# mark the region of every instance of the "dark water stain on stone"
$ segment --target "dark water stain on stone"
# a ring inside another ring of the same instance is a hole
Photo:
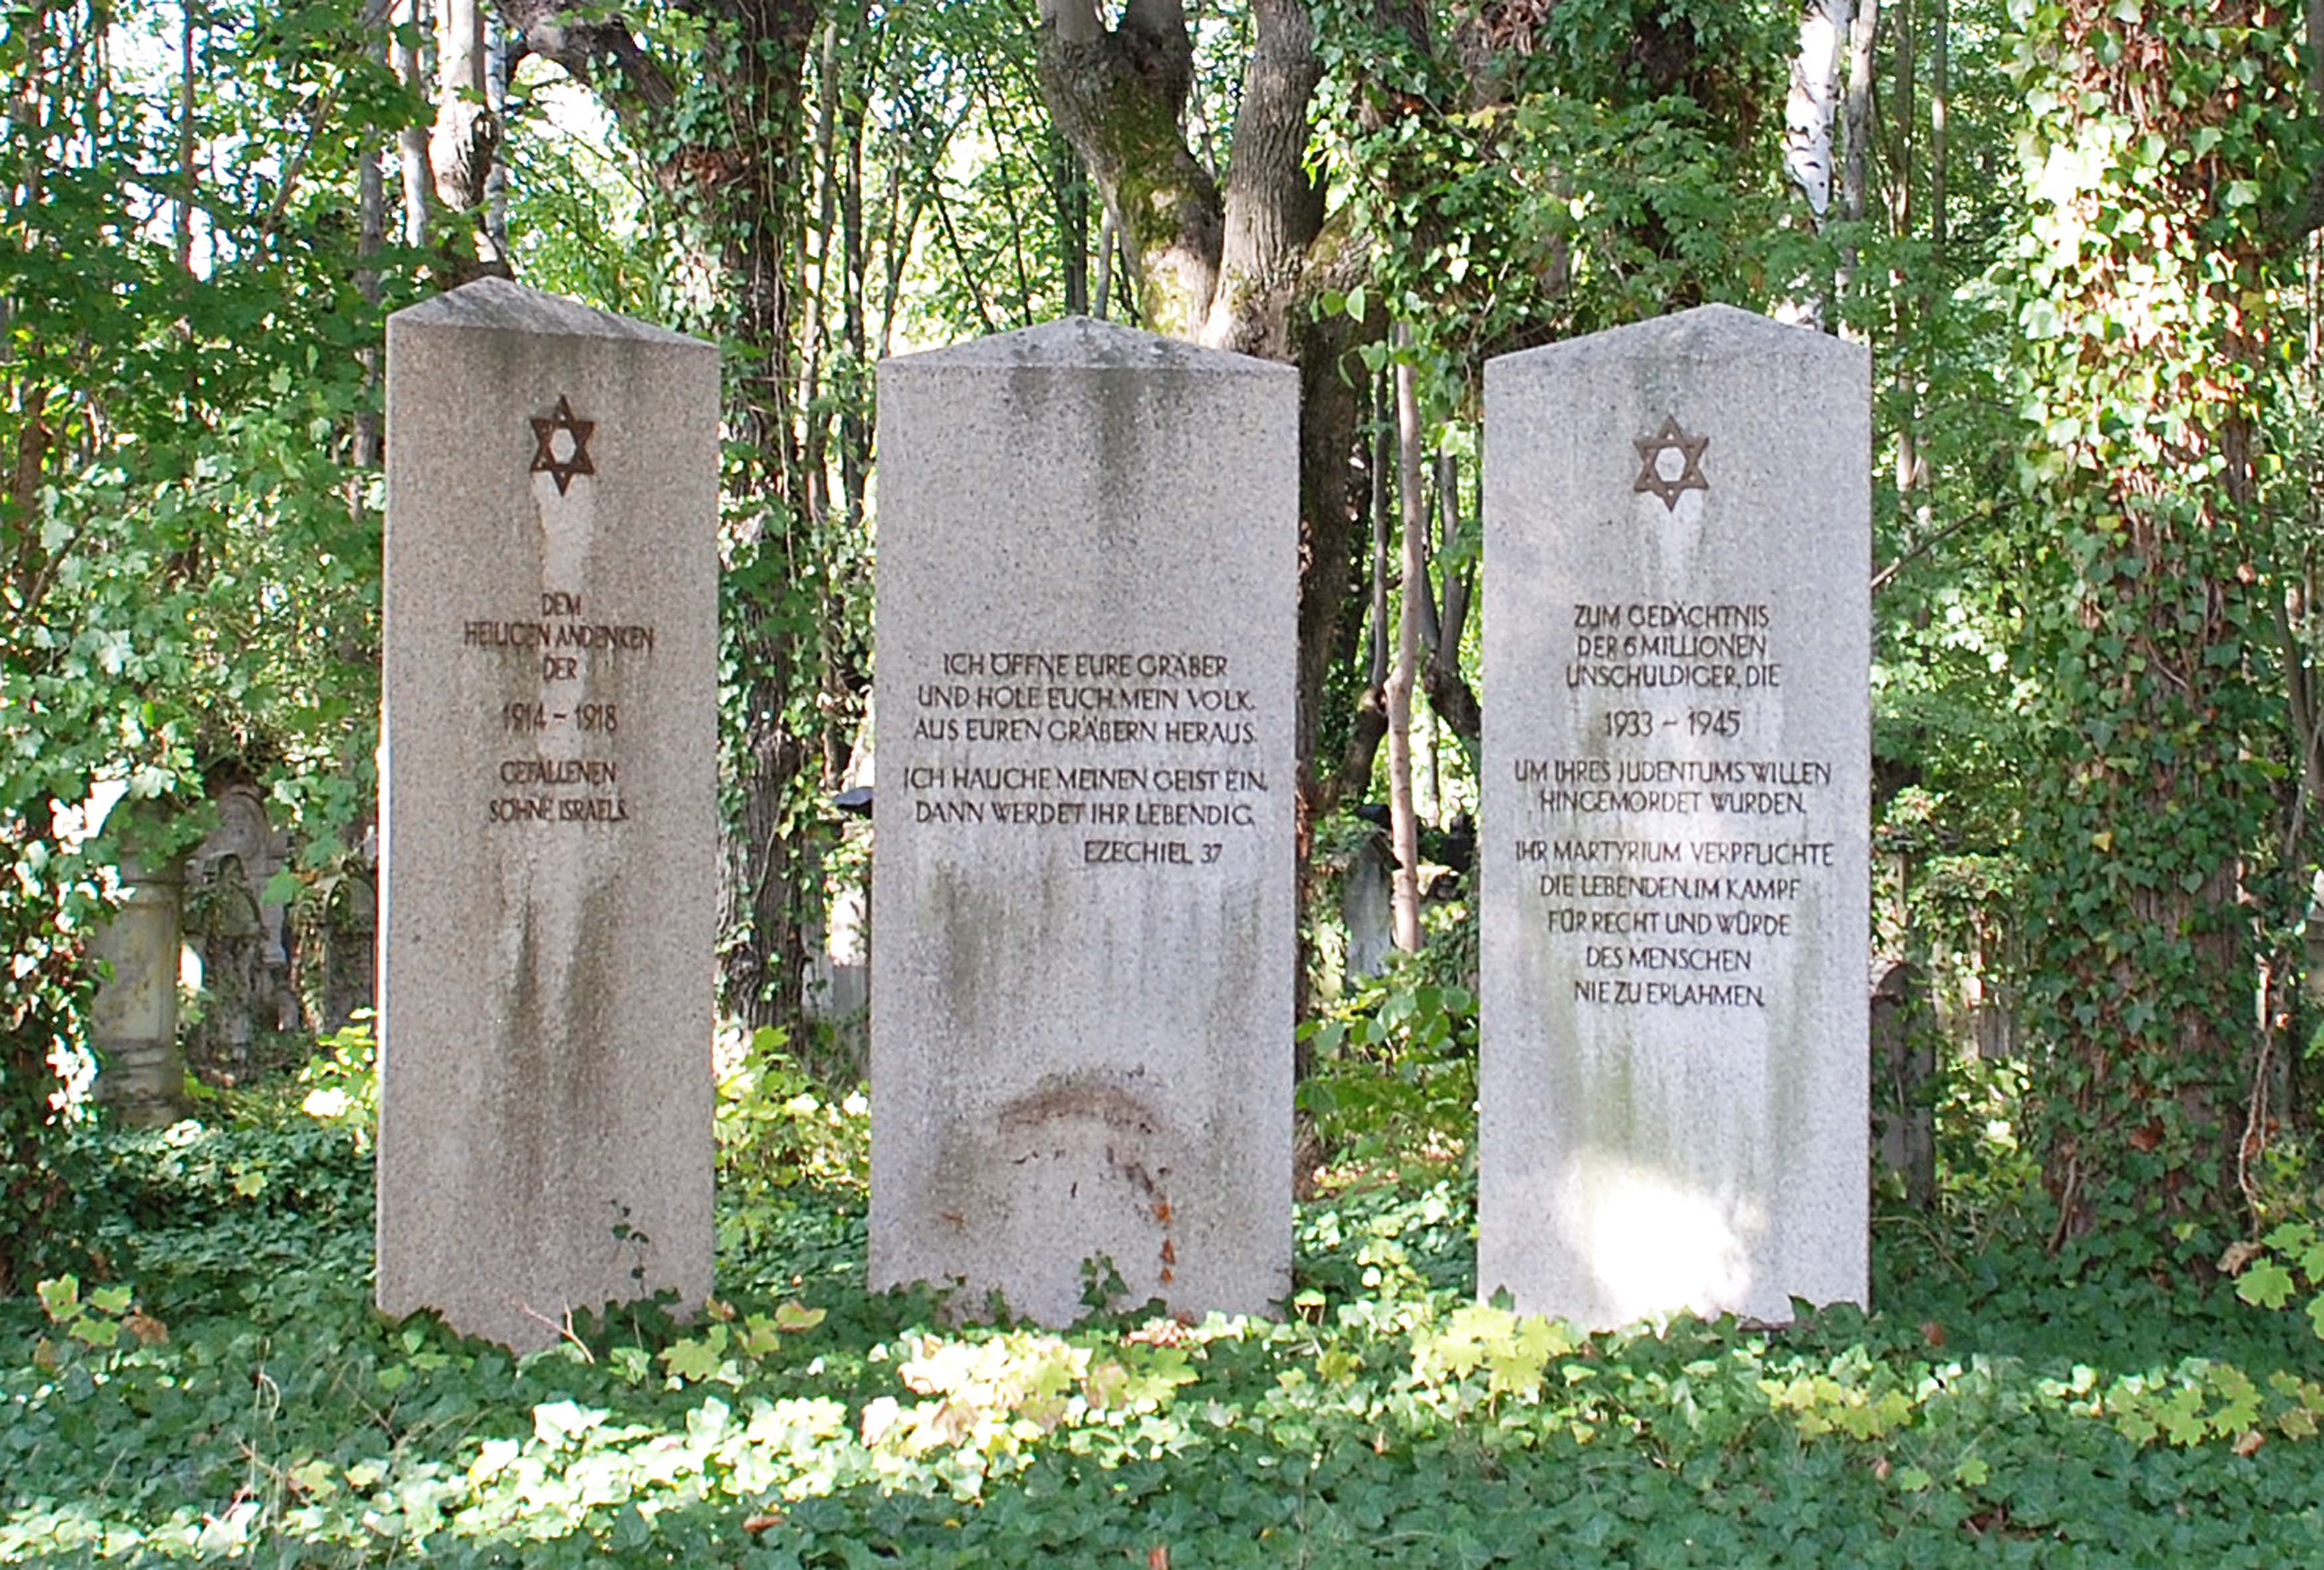
[[[945,1223],[958,1247],[961,1273],[974,1281],[986,1270],[1028,1270],[1047,1282],[1043,1301],[1011,1305],[1047,1319],[1070,1319],[1084,1260],[1106,1259],[1123,1279],[1130,1302],[1167,1290],[1176,1278],[1178,1261],[1170,1186],[1177,1139],[1167,1117],[1146,1097],[1111,1076],[1056,1073],[976,1121],[950,1131],[932,1193],[944,1196],[937,1219]]]

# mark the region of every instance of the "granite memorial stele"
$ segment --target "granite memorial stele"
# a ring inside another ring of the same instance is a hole
[[[1486,369],[1484,679],[1489,695],[1482,748],[1480,1292],[1508,1291],[1518,1308],[1606,1328],[1686,1310],[1784,1322],[1793,1301],[1865,1300],[1868,1264],[1869,361],[1863,347],[1721,305],[1492,360]]]
[[[1158,1298],[1175,1312],[1267,1311],[1289,1284],[1297,386],[1293,369],[1076,318],[881,365],[872,943],[871,1278],[874,1287],[927,1280],[968,1317],[998,1307],[1048,1324]]]
[[[395,313],[389,320],[383,772],[382,1091],[378,1157],[378,1305],[391,1315],[434,1308],[455,1328],[524,1350],[558,1340],[575,1312],[672,1290],[683,1310],[709,1294],[713,1244],[712,1020],[715,926],[717,350],[710,345],[502,281],[485,279]]]

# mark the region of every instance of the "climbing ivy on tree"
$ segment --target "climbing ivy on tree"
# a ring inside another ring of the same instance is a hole
[[[2281,298],[2290,251],[2282,224],[2316,147],[2301,100],[2296,13],[2282,5],[2185,0],[2019,2],[2020,147],[2031,218],[2015,258],[2024,552],[2030,568],[2024,672],[2041,683],[2045,758],[2034,776],[2026,821],[2032,1020],[2045,1044],[2035,1112],[2046,1186],[2058,1210],[2052,1242],[2076,1259],[2159,1250],[2202,1261],[2239,1229],[2268,1131],[2277,1004],[2255,993],[2292,910],[2280,807],[2288,734],[2275,652],[2276,548],[2262,492],[2273,459],[2265,421],[2266,365],[2284,325]]]

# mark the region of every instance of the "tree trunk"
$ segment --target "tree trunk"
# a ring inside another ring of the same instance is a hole
[[[1461,669],[1460,652],[1472,601],[1473,570],[1468,567],[1457,571],[1444,568],[1442,605],[1424,596],[1421,633],[1425,661],[1422,678],[1432,712],[1461,742],[1473,771],[1481,741],[1481,708],[1475,693]],[[1436,553],[1441,559],[1449,553],[1456,539],[1461,515],[1458,460],[1447,453],[1439,463],[1437,487],[1442,534]]]
[[[1843,217],[1850,222],[1861,222],[1868,211],[1868,189],[1879,0],[1860,0],[1849,32],[1849,66],[1844,123],[1845,137],[1841,194]]]
[[[2106,0],[2072,0],[2030,34],[2024,118],[2034,220],[2058,233],[2021,285],[2044,307],[2018,352],[2034,444],[2042,555],[2059,576],[2027,614],[2038,661],[2054,684],[2054,726],[2030,794],[2026,829],[2034,1021],[2048,1045],[2034,1102],[2044,1178],[2058,1211],[2052,1244],[2080,1258],[2179,1259],[2200,1270],[2244,1224],[2269,1134],[2273,1039],[2255,998],[2272,959],[2261,933],[2290,929],[2299,897],[2266,846],[2282,833],[2273,762],[2285,749],[2283,696],[2255,645],[2276,596],[2256,482],[2265,456],[2255,392],[2278,330],[2288,256],[2273,236],[2278,217],[2239,195],[2288,189],[2282,143],[2217,129],[2286,113],[2300,94],[2284,53],[2260,42],[2282,14],[2260,0],[2152,6],[2127,34]],[[2095,124],[2128,151],[2107,162],[2041,155],[2084,147]],[[2106,236],[2126,211],[2142,215],[2141,244],[2126,250]]]
[[[1932,266],[1941,272],[1944,267],[1948,236],[1948,143],[1950,104],[1950,0],[1931,0],[1932,17],[1931,74],[1930,208]]]
[[[1339,772],[1316,767],[1322,699],[1349,586],[1351,547],[1361,494],[1352,460],[1363,379],[1353,351],[1379,329],[1310,309],[1323,290],[1351,288],[1362,278],[1363,249],[1327,222],[1323,196],[1305,170],[1309,101],[1320,75],[1308,9],[1302,0],[1252,0],[1253,43],[1245,70],[1224,190],[1195,156],[1181,125],[1193,76],[1193,49],[1182,0],[1126,0],[1117,24],[1107,28],[1093,0],[1040,0],[1039,75],[1052,120],[1074,145],[1099,189],[1143,325],[1153,330],[1293,363],[1301,370],[1301,562],[1295,744],[1298,780],[1298,863],[1305,867],[1315,817],[1330,802]]]
[[[1849,67],[1845,103],[1841,200],[1842,218],[1851,226],[1860,224],[1867,215],[1872,129],[1876,50],[1880,0],[1859,0],[1849,32]],[[1843,242],[1839,291],[1845,298],[1857,267],[1858,246],[1852,237]]]
[[[720,0],[703,8],[711,30],[700,58],[673,65],[646,52],[621,16],[568,13],[555,0],[499,0],[500,14],[524,49],[552,60],[595,90],[640,147],[657,149],[657,179],[698,218],[696,231],[733,337],[751,349],[729,384],[729,426],[752,457],[727,495],[749,521],[731,541],[726,640],[738,670],[740,724],[729,738],[730,789],[739,801],[722,839],[722,991],[726,1009],[752,1027],[796,1023],[802,986],[812,858],[802,854],[798,827],[813,811],[819,745],[794,726],[802,682],[818,687],[817,651],[788,596],[811,544],[796,392],[801,219],[800,88],[819,14],[815,0]],[[678,79],[706,80],[726,101],[724,115],[678,120]]]
[[[1840,63],[1852,20],[1852,0],[1804,0],[1786,110],[1785,171],[1806,201],[1817,227],[1821,228],[1830,208],[1833,175],[1833,126],[1840,87]]]
[[[478,0],[436,0],[438,76],[435,118],[427,146],[437,198],[454,214],[471,214],[480,209],[500,135],[500,127],[489,106],[484,14]]]
[[[427,245],[429,193],[434,182],[429,167],[429,132],[415,123],[404,126],[398,134],[401,206],[401,243],[416,250]],[[396,0],[392,14],[392,60],[396,73],[409,89],[425,95],[418,38],[427,15],[421,0]]]
[[[1114,217],[1142,319],[1152,331],[1196,339],[1212,309],[1223,245],[1223,213],[1217,182],[1193,155],[1181,129],[1181,117],[1193,78],[1193,46],[1180,0],[1128,0],[1118,25],[1105,28],[1092,0],[1040,0],[1039,75],[1051,115],[1086,163]]]
[[[1398,436],[1397,488],[1400,504],[1403,578],[1397,653],[1386,686],[1390,786],[1390,827],[1395,856],[1391,884],[1394,936],[1397,947],[1411,954],[1420,947],[1417,827],[1413,794],[1412,746],[1412,697],[1417,664],[1420,604],[1430,594],[1424,550],[1428,521],[1423,481],[1420,419],[1409,327],[1399,323],[1395,337],[1400,354],[1394,371]]]

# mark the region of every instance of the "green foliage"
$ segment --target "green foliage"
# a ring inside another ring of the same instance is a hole
[[[1410,1564],[1416,1555],[1502,1565],[1864,1565],[2301,1563],[2313,1541],[2324,1391],[2271,1315],[2132,1278],[2078,1286],[2017,1252],[1982,1287],[1883,1237],[1883,1315],[1836,1308],[1778,1330],[1680,1317],[1659,1328],[1600,1335],[1473,1301],[1472,1190],[1374,1188],[1300,1211],[1296,1293],[1286,1319],[1119,1317],[1069,1331],[939,1326],[929,1297],[863,1291],[862,1237],[826,1255],[853,1196],[797,1183],[785,1191],[809,1221],[721,1264],[729,1289],[687,1325],[645,1308],[577,1325],[576,1338],[524,1357],[371,1312],[366,1284],[368,1159],[346,1132],[284,1108],[272,1123],[99,1141],[96,1203],[139,1218],[117,1235],[114,1280],[56,1278],[0,1306],[0,1557],[14,1563],[860,1564],[1222,1563]]]
[[[715,1111],[720,1205],[719,1247],[724,1259],[762,1253],[801,1224],[798,1194],[805,1187],[862,1196],[868,1190],[870,1141],[869,1103],[861,1087],[835,1089],[813,1077],[788,1051],[788,1036],[778,1029],[764,1028],[746,1035],[730,1030],[720,1038]]]
[[[2039,1141],[2063,1241],[2077,1258],[2117,1251],[2204,1268],[2239,1226],[2269,1124],[2262,1108],[2271,1043],[2253,1039],[2252,982],[2297,919],[2281,780],[2292,741],[2277,656],[2278,548],[2265,495],[2263,353],[2293,258],[2270,236],[2267,212],[2312,160],[2287,12],[2172,2],[2139,7],[2133,49],[2107,8],[2091,5],[2026,6],[2016,73],[2026,107],[2019,141],[2030,217],[2015,259],[2025,559],[2034,566],[2021,671],[2039,687],[2046,767],[2034,781],[2025,813],[2032,1012],[2046,1043]]]
[[[2242,1244],[2229,1252],[2229,1262],[2243,1267],[2235,1291],[2243,1301],[2269,1310],[2282,1309],[2297,1295],[2305,1298],[2304,1311],[2317,1335],[2324,1339],[2324,1234],[2312,1221],[2287,1221],[2270,1230],[2259,1249]]]
[[[12,959],[0,974],[0,1284],[23,1267],[18,1250],[60,1229],[68,1129],[54,1103],[92,984],[84,945],[107,899],[97,873],[115,847],[62,835],[56,816],[108,780],[156,808],[143,851],[163,852],[195,830],[170,812],[198,799],[206,770],[229,761],[271,787],[318,866],[365,802],[375,734],[376,519],[369,484],[346,466],[358,418],[377,408],[358,350],[377,344],[378,313],[354,287],[355,242],[342,194],[356,157],[409,107],[346,5],[282,16],[226,5],[199,18],[191,82],[143,83],[93,42],[116,18],[70,1],[31,5],[0,32],[0,78],[21,86],[0,135],[0,944]],[[176,178],[181,130],[196,138],[196,185]],[[392,294],[397,256],[372,261]]]
[[[862,1193],[868,1182],[869,1103],[861,1088],[835,1093],[809,1075],[789,1052],[788,1033],[776,1028],[762,1028],[721,1051],[729,1061],[717,1080],[717,1125],[722,1187],[756,1192],[787,1189],[802,1183]]]
[[[1310,1071],[1297,1089],[1298,1107],[1312,1118],[1328,1160],[1354,1171],[1414,1162],[1422,1167],[1465,1161],[1474,1143],[1477,1047],[1476,998],[1469,984],[1443,978],[1452,974],[1474,982],[1473,948],[1466,964],[1459,958],[1463,926],[1455,920],[1417,956],[1393,955],[1380,974],[1363,978],[1297,1031],[1310,1049]]]
[[[1446,44],[1424,52],[1363,5],[1318,6],[1318,51],[1325,73],[1318,101],[1327,157],[1352,228],[1376,243],[1377,296],[1393,319],[1410,322],[1454,378],[1450,394],[1423,393],[1432,408],[1457,408],[1472,395],[1483,357],[1511,346],[1595,330],[1711,299],[1761,305],[1779,295],[1820,248],[1781,222],[1788,203],[1775,148],[1792,12],[1776,5],[1639,5],[1628,0],[1568,0],[1534,21],[1524,48],[1503,48],[1484,66]],[[1326,302],[1360,319],[1370,300],[1361,290]]]
[[[315,1041],[307,1059],[292,1075],[223,1094],[222,1101],[235,1122],[245,1126],[300,1126],[300,1116],[343,1129],[358,1150],[367,1149],[377,1119],[379,1085],[378,1054],[372,1011],[364,1009],[346,1026]]]

